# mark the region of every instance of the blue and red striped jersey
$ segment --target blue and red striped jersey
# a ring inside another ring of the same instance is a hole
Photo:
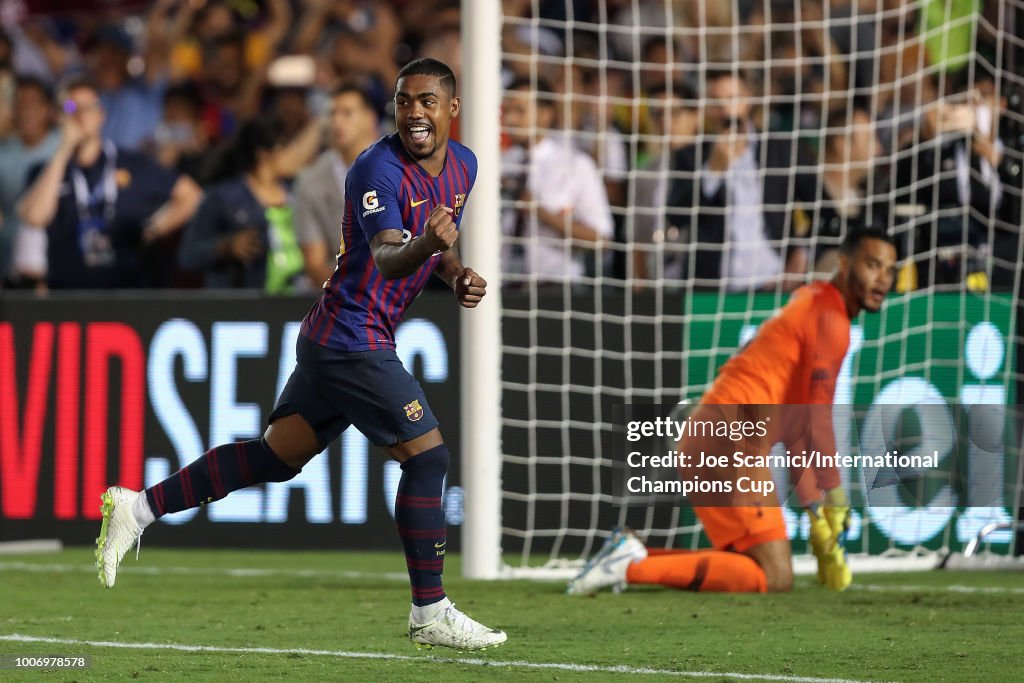
[[[359,351],[395,348],[394,333],[409,303],[420,293],[439,262],[440,254],[434,254],[416,272],[405,278],[387,280],[377,271],[368,242],[381,230],[402,230],[404,242],[419,237],[432,210],[440,204],[454,208],[457,228],[461,225],[462,212],[477,175],[477,159],[469,148],[453,140],[449,141],[444,169],[437,178],[432,177],[405,152],[397,133],[382,138],[356,158],[346,177],[344,212],[341,227],[341,242],[335,271],[325,284],[323,294],[303,320],[301,333],[316,343],[343,351]]]

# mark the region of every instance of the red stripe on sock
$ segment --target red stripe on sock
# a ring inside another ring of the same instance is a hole
[[[180,477],[182,485],[184,500],[186,508],[192,508],[196,505],[191,483],[189,469],[187,467],[182,469]]]
[[[249,467],[243,442],[236,442],[235,455],[243,485],[247,486],[253,483],[253,479]]]
[[[441,507],[441,498],[427,498],[416,500],[399,494],[396,498],[396,505],[402,507],[416,509],[436,509]]]
[[[164,515],[165,507],[163,500],[162,484],[160,482],[151,488],[153,494],[152,497],[153,507],[155,507],[154,513],[158,516]]]
[[[424,570],[430,571],[431,570],[438,570],[443,569],[444,563],[444,559],[430,560],[423,560],[407,559],[407,567],[411,569]]]
[[[219,461],[218,454],[211,451],[208,455],[207,459],[208,469],[215,496],[218,499],[224,498],[225,494],[219,470]]]
[[[443,586],[425,588],[421,588],[413,586],[412,591],[413,597],[419,599],[440,598],[444,596],[445,594]]]
[[[396,525],[399,535],[404,538],[418,539],[443,538],[446,536],[446,528],[434,529],[423,529],[425,530],[411,529]]]
[[[398,494],[397,500],[401,501],[403,500],[411,502],[409,503],[427,502],[436,504],[440,504],[442,497],[430,497],[414,496],[403,494]]]

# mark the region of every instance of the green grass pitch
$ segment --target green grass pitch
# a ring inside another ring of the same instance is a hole
[[[148,680],[446,681],[763,680],[788,681],[1020,681],[1024,675],[1020,644],[1024,629],[1024,576],[1018,574],[937,572],[857,576],[851,590],[839,595],[815,587],[810,577],[800,577],[789,595],[724,595],[640,589],[588,598],[564,596],[563,584],[514,581],[474,582],[459,578],[458,557],[449,558],[447,588],[457,605],[479,620],[508,631],[509,642],[484,653],[418,652],[404,636],[409,602],[402,555],[379,553],[317,553],[174,550],[144,548],[139,563],[131,552],[113,590],[102,589],[91,562],[91,547],[44,555],[0,556],[0,655],[91,655],[91,667],[76,671],[0,671],[0,680],[100,681],[112,678]],[[20,637],[59,639],[51,642],[15,640]]]

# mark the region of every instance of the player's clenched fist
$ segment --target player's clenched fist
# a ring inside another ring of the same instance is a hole
[[[475,308],[486,293],[487,282],[471,268],[466,267],[456,276],[454,289],[457,299],[462,306],[468,308]]]
[[[453,217],[453,210],[442,204],[434,208],[427,220],[422,238],[426,240],[432,252],[441,251],[447,251],[457,241],[458,233]]]

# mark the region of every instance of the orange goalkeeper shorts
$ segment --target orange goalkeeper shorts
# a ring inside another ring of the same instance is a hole
[[[780,507],[776,505],[768,506],[694,507],[695,512],[703,524],[705,532],[715,549],[745,552],[753,547],[771,541],[787,539],[786,527]]]
[[[769,453],[776,434],[755,435],[735,441],[716,434],[685,435],[678,443],[677,449],[693,458],[704,456],[729,459],[724,466],[680,468],[680,477],[684,479],[699,479],[705,481],[729,482],[734,486],[723,492],[694,492],[688,497],[691,505],[703,524],[706,534],[716,549],[744,552],[759,544],[787,538],[785,523],[774,491],[768,494],[749,490],[741,492],[736,485],[742,476],[753,482],[771,482],[772,474],[768,468],[755,466],[733,466],[731,457],[737,451],[749,454]],[[745,419],[742,405],[713,405],[701,403],[688,416],[694,423],[731,421],[735,419]]]

